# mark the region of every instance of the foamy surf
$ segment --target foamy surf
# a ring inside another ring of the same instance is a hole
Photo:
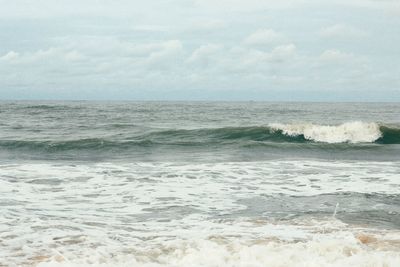
[[[304,136],[305,139],[312,141],[330,143],[371,143],[376,141],[383,136],[382,135],[379,124],[372,122],[373,123],[359,122],[348,122],[336,126],[322,125],[318,125],[309,123],[297,124],[284,124],[276,123],[268,125],[274,130],[280,130],[284,134],[290,136]]]
[[[206,266],[252,266],[291,267],[303,262],[308,266],[360,266],[364,267],[398,266],[400,246],[399,217],[397,194],[400,187],[398,176],[400,165],[395,162],[362,162],[293,160],[281,161],[206,163],[146,162],[138,163],[77,163],[73,164],[45,163],[0,164],[0,199],[3,213],[0,219],[0,258],[5,266]]]
[[[295,267],[299,266],[320,267],[342,267],[346,266],[359,267],[400,267],[400,237],[398,232],[388,233],[366,233],[359,229],[345,229],[346,225],[339,227],[334,225],[330,228],[326,221],[320,221],[321,225],[308,225],[307,233],[304,239],[296,240],[277,239],[263,231],[267,228],[259,222],[255,223],[249,223],[249,227],[254,227],[260,231],[258,239],[250,239],[220,235],[215,235],[202,239],[178,240],[171,240],[149,246],[144,243],[138,245],[128,244],[120,252],[102,247],[83,252],[85,255],[77,258],[69,252],[63,254],[57,250],[46,256],[36,257],[36,267],[72,267],[115,266],[162,267],[166,266],[175,267],[199,266],[210,267],[224,266],[233,267],[265,266],[272,267]]]
[[[400,247],[400,152],[400,104],[252,103],[93,103],[89,102],[17,103],[12,102],[1,105],[0,146],[0,267],[70,266],[75,267],[117,266],[158,267],[168,266],[289,267],[399,267]]]

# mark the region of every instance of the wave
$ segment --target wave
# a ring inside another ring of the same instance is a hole
[[[87,138],[83,139],[62,141],[47,141],[13,140],[0,140],[0,148],[12,150],[16,149],[19,150],[39,150],[43,151],[52,152],[74,150],[92,150],[107,149],[120,148],[132,146],[142,146],[151,145],[151,142],[147,141],[127,141],[123,142],[119,141],[111,141],[106,139],[98,138]]]
[[[381,141],[385,141],[384,137],[385,133],[377,123],[353,122],[348,122],[336,126],[307,124],[271,124],[271,128],[285,135],[294,137],[298,136],[302,136],[304,139],[317,142],[330,143],[371,143],[379,140]],[[398,131],[399,135],[400,131]]]
[[[39,267],[68,267],[125,266],[158,267],[173,266],[177,267],[186,266],[224,266],[228,267],[257,266],[267,266],[274,267],[285,266],[289,267],[300,266],[330,266],[334,267],[343,266],[376,267],[380,266],[397,267],[400,263],[400,255],[398,251],[397,236],[397,232],[391,232],[394,237],[390,238],[382,234],[356,233],[349,231],[326,233],[321,234],[322,228],[318,228],[315,233],[310,234],[311,238],[305,240],[301,239],[290,241],[267,237],[246,241],[239,238],[231,239],[221,235],[217,235],[202,239],[194,239],[187,241],[175,240],[151,246],[146,245],[131,248],[129,253],[111,253],[92,249],[90,256],[83,256],[77,257],[76,254],[68,253],[63,254],[57,250],[53,250],[50,255],[32,258]]]
[[[282,143],[286,142],[291,143],[301,143],[310,142],[334,144],[339,143],[353,143],[351,144],[364,143],[395,144],[400,144],[400,128],[382,125],[377,123],[355,122],[348,122],[338,125],[321,125],[309,123],[287,124],[275,123],[264,126],[240,127],[232,127],[188,130],[173,130],[151,133],[145,137],[152,139],[169,138],[179,138],[182,140],[196,140],[206,139],[216,141],[238,140],[265,141]]]
[[[354,122],[348,122],[336,126],[326,125],[320,125],[308,123],[300,124],[283,124],[277,123],[264,126],[238,127],[211,128],[186,130],[182,129],[178,129],[159,131],[153,131],[133,136],[127,136],[118,139],[108,138],[85,138],[73,140],[0,140],[0,149],[15,150],[39,150],[48,152],[52,152],[74,150],[99,150],[104,149],[111,150],[116,149],[116,150],[140,147],[160,146],[164,145],[168,146],[172,145],[179,146],[242,145],[246,146],[269,145],[274,146],[293,143],[298,144],[311,144],[320,145],[324,148],[338,144],[342,147],[346,146],[353,147],[359,144],[400,144],[400,128],[393,127],[376,123]]]

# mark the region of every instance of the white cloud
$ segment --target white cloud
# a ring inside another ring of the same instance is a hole
[[[319,32],[320,36],[326,38],[334,38],[349,39],[360,38],[368,36],[367,32],[352,26],[344,24],[335,24],[335,25],[327,27],[323,29]]]
[[[155,91],[159,88],[190,88],[193,83],[201,83],[200,87],[211,91],[217,88],[237,88],[262,87],[263,81],[268,81],[279,91],[283,80],[292,82],[300,88],[317,87],[335,78],[360,74],[357,79],[348,80],[349,87],[360,83],[359,76],[365,77],[364,83],[373,76],[364,73],[384,73],[388,76],[375,76],[376,84],[380,81],[383,87],[395,87],[400,81],[386,78],[399,76],[399,64],[397,58],[400,52],[396,45],[400,40],[399,20],[385,14],[387,10],[394,10],[396,0],[285,0],[281,1],[271,0],[169,0],[163,1],[113,0],[36,0],[34,4],[27,0],[0,0],[1,29],[4,42],[0,42],[0,71],[1,75],[0,88],[15,88],[23,84],[28,88],[34,85],[38,88],[75,87],[106,88],[112,93],[114,87],[141,88]],[[326,27],[318,31],[322,24]],[[358,42],[345,42],[352,39]]]
[[[23,64],[27,65],[40,63],[44,63],[44,62],[48,63],[52,62],[56,64],[63,62],[77,62],[84,59],[84,55],[79,52],[75,50],[68,49],[64,47],[51,47],[45,50],[41,49],[34,52],[27,52],[22,54],[12,51],[6,54],[3,58],[4,58],[10,61],[12,60],[14,64]]]
[[[247,37],[245,38],[244,43],[244,44],[249,45],[269,45],[278,43],[284,40],[284,38],[282,34],[278,33],[271,29],[260,29],[258,30]]]
[[[211,60],[215,58],[216,53],[218,53],[223,47],[222,45],[216,44],[206,44],[208,45],[203,45],[198,48],[195,50],[193,52],[190,56],[187,61],[190,63],[198,63],[202,65],[207,65]]]
[[[0,58],[1,60],[16,64],[25,64],[34,63],[40,61],[47,60],[58,57],[58,59],[63,59],[67,51],[64,51],[64,49],[58,48],[48,48],[50,49],[43,50],[41,49],[37,51],[33,52],[27,52],[22,54],[17,52],[11,51],[6,54],[2,57]],[[72,56],[72,54],[69,55]]]
[[[171,41],[167,41],[160,44],[161,46],[159,50],[157,51],[151,52],[148,58],[147,59],[147,63],[152,64],[166,64],[168,60],[169,61],[173,60],[177,57],[183,52],[183,48],[182,43],[178,40],[169,40]]]
[[[341,52],[341,51],[335,49],[331,49],[323,52],[318,58],[321,63],[342,63],[346,62],[350,63],[352,62],[354,63],[357,59],[358,58],[354,55],[350,53]]]
[[[296,46],[293,44],[279,45],[269,51],[263,51],[256,49],[237,46],[230,49],[220,61],[223,62],[222,67],[224,70],[238,74],[238,73],[247,74],[255,74],[259,73],[263,75],[271,69],[282,70],[285,68],[289,69],[293,62],[296,56]]]
[[[278,61],[284,61],[294,56],[296,51],[296,46],[293,44],[285,44],[287,45],[282,45],[275,47],[272,51],[270,55],[271,60]]]
[[[3,74],[11,77],[17,67],[20,74],[25,74],[25,82],[29,83],[33,79],[37,81],[47,82],[46,77],[56,77],[59,81],[78,76],[83,79],[87,79],[87,82],[93,82],[93,79],[107,83],[115,81],[114,77],[122,77],[127,83],[128,76],[145,78],[145,76],[160,70],[173,70],[177,64],[182,61],[183,44],[178,40],[168,40],[166,41],[142,44],[136,44],[128,42],[108,41],[99,46],[96,42],[90,42],[87,44],[71,42],[62,46],[45,49],[41,49],[33,52],[28,52],[20,53],[12,51],[0,58],[0,69],[4,69]],[[13,64],[13,70],[7,67]],[[109,43],[111,47],[105,48]]]
[[[86,59],[84,58],[86,57],[79,52],[75,50],[71,51],[70,51],[65,54],[65,59],[68,61],[72,62],[76,62],[82,60]]]
[[[0,60],[7,61],[12,61],[19,58],[19,53],[12,51],[9,52],[1,57],[0,56]]]

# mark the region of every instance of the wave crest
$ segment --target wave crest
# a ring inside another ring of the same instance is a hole
[[[357,122],[348,122],[336,126],[322,125],[317,125],[309,123],[299,124],[270,124],[271,129],[275,131],[280,131],[285,135],[294,137],[303,135],[306,140],[328,143],[372,143],[382,138],[382,133],[379,124],[375,123]]]
[[[284,144],[297,144],[291,148],[305,148],[309,147],[325,149],[330,148],[356,148],[365,147],[364,144],[400,144],[400,128],[371,122],[349,122],[338,125],[320,125],[308,123],[283,124],[279,123],[270,124],[266,126],[231,127],[192,129],[188,130],[182,129],[172,129],[160,131],[152,131],[132,136],[128,134],[119,138],[107,137],[86,138],[69,140],[45,138],[37,140],[0,140],[0,150],[9,150],[55,153],[67,151],[109,151],[113,152],[135,150],[139,148],[148,149],[154,147],[199,147],[210,146],[214,147],[239,146],[266,146],[284,147]]]

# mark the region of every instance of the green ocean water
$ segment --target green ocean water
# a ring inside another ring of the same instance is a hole
[[[398,267],[400,262],[400,103],[279,103],[257,102],[46,102],[2,101],[0,105],[0,266],[272,266],[325,266]]]
[[[214,102],[32,102],[3,102],[0,111],[0,152],[3,159],[105,160],[114,159],[132,159],[142,161],[158,160],[164,157],[179,160],[189,157],[198,161],[211,161],[217,155],[220,160],[256,160],[261,159],[311,157],[333,159],[355,159],[388,160],[399,159],[400,133],[399,117],[400,111],[399,104],[377,103],[364,104],[350,103],[346,104],[306,103],[270,103],[248,102],[232,103]],[[286,132],[290,127],[297,128],[297,132]]]

